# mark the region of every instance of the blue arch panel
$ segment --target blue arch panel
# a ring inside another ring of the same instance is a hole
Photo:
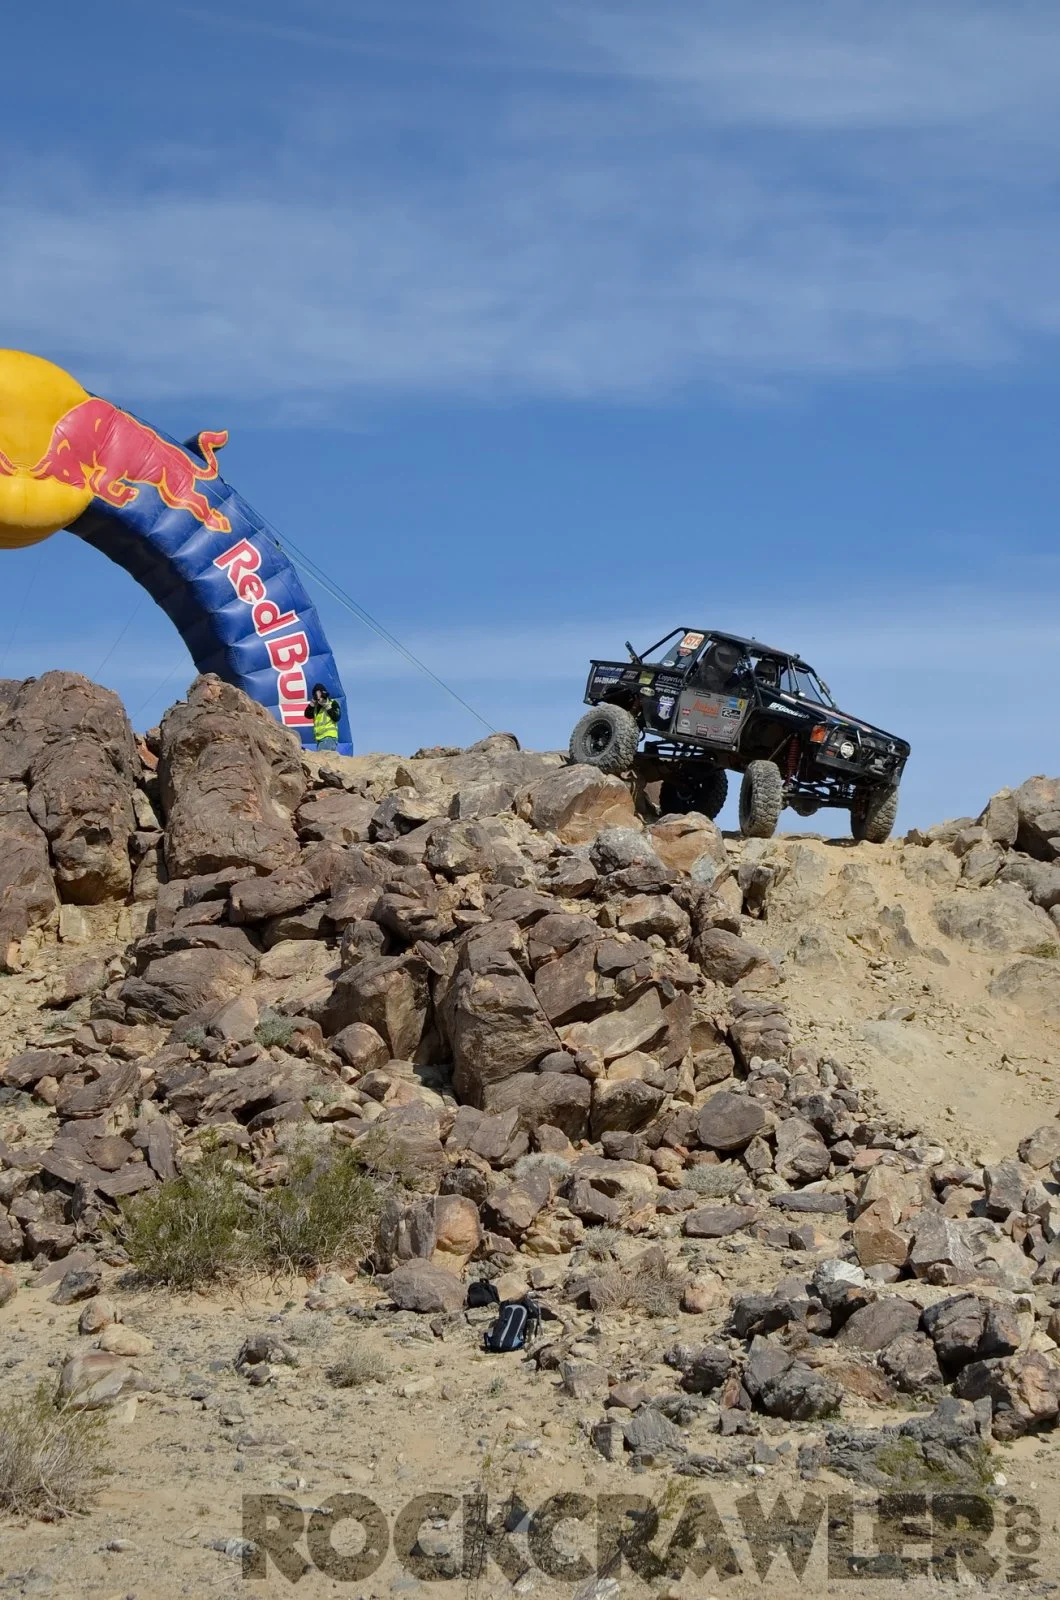
[[[298,735],[306,748],[314,747],[312,726],[303,715],[313,685],[321,681],[341,706],[339,753],[351,754],[353,746],[347,704],[333,656],[315,607],[276,535],[238,493],[219,476],[211,476],[202,454],[152,429],[162,448],[182,451],[195,478],[196,501],[206,498],[217,522],[227,521],[229,528],[206,526],[200,511],[167,505],[158,488],[147,482],[138,483],[135,497],[122,506],[98,495],[69,530],[125,569],[151,596],[177,627],[197,668],[237,685]]]

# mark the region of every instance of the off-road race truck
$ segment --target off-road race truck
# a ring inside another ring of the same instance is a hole
[[[661,782],[660,807],[662,813],[699,811],[714,819],[720,812],[727,796],[727,770],[742,773],[739,811],[741,832],[748,837],[771,837],[785,805],[804,818],[825,807],[849,809],[853,838],[880,844],[888,838],[896,818],[899,784],[910,749],[908,742],[839,711],[824,680],[800,657],[754,640],[707,629],[679,628],[639,655],[627,641],[628,661],[592,661],[584,698],[590,709],[575,726],[570,741],[570,758],[613,774],[635,772],[640,783]]]

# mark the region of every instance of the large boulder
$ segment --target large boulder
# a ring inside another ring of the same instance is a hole
[[[384,1041],[393,1060],[416,1060],[426,1028],[430,1003],[427,966],[418,955],[410,953],[403,956],[370,958],[360,961],[341,974],[317,1019],[328,1036],[343,1032],[355,1024],[365,1024]]]
[[[1018,812],[1017,849],[1043,860],[1060,859],[1060,778],[1036,776],[1027,780],[1016,792]]]
[[[231,951],[205,948],[194,948],[175,951],[148,962],[142,977],[127,978],[121,989],[121,997],[129,1010],[152,1019],[176,1020],[214,1004],[218,1005],[244,992],[253,978],[253,967],[246,958]]]
[[[445,1026],[452,1050],[454,1090],[462,1100],[481,1107],[487,1087],[532,1067],[558,1047],[558,1039],[525,975],[513,962],[497,970],[476,971],[467,966],[457,972],[444,1003]]]
[[[48,840],[60,898],[77,904],[94,904],[127,896],[132,879],[128,842],[136,827],[132,796],[140,766],[130,725],[118,696],[75,673],[54,671],[25,682],[0,710],[0,780],[23,782],[27,785],[29,815]]]
[[[28,794],[24,784],[14,781],[0,782],[0,964],[4,961],[13,945],[17,946],[31,928],[47,925],[57,911],[57,897],[51,870],[47,838],[28,813]]]
[[[934,909],[935,920],[942,934],[986,952],[1032,953],[1057,943],[1057,929],[1046,913],[1030,903],[1015,885],[1001,884],[980,890],[960,890],[939,900]]]
[[[628,787],[616,777],[608,776],[591,766],[573,765],[555,770],[531,785],[520,794],[517,801],[517,813],[539,831],[553,833],[566,844],[582,844],[594,839],[603,829],[634,827],[636,819],[633,800]]]
[[[1060,961],[1026,956],[1003,968],[989,983],[989,994],[1017,1008],[1022,1015],[1054,1024],[1060,1024]]]
[[[292,817],[303,796],[306,782],[297,738],[240,690],[211,674],[195,679],[186,699],[169,710],[162,722],[159,777],[166,820],[165,856],[171,877],[208,873],[232,866],[245,867],[256,873],[269,873],[294,861],[300,848]]]

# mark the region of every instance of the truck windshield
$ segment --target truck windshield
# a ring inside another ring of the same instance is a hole
[[[826,707],[834,707],[834,703],[827,689],[812,670],[804,666],[789,664],[784,675],[784,687],[789,692]]]

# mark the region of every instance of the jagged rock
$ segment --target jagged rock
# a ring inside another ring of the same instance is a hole
[[[216,949],[198,948],[174,951],[148,963],[142,977],[127,979],[121,989],[121,998],[129,1010],[152,1019],[159,1018],[172,1021],[221,1003],[242,993],[250,980],[252,969],[247,959],[233,952]]]
[[[592,1138],[598,1139],[607,1131],[634,1131],[643,1127],[654,1117],[666,1099],[665,1092],[638,1078],[628,1078],[616,1080],[601,1078],[592,1084],[591,1125]]]
[[[521,1072],[486,1085],[483,1092],[483,1109],[497,1113],[514,1109],[517,1113],[516,1126],[528,1132],[547,1125],[560,1129],[571,1140],[583,1139],[587,1132],[591,1090],[591,1085],[574,1071],[538,1071],[533,1073]]]
[[[1025,781],[1016,791],[1018,814],[1018,829],[1015,843],[1018,849],[1041,860],[1053,860],[1060,857],[1060,779],[1036,776]]]
[[[597,1009],[598,976],[596,966],[596,944],[585,939],[556,958],[538,967],[534,980],[534,989],[544,1014],[553,1025],[557,1026],[592,1017]],[[554,923],[556,918],[546,917],[544,923]]]
[[[165,850],[170,877],[184,877],[235,865],[265,874],[296,860],[299,849],[292,816],[303,797],[306,782],[296,738],[266,711],[239,690],[212,675],[198,676],[184,701],[167,711],[161,726],[160,787],[167,820]]]
[[[366,1024],[376,1032],[388,1048],[392,1059],[415,1060],[426,1029],[429,1005],[428,970],[422,958],[415,952],[402,956],[365,959],[341,974],[317,1017],[326,1035],[338,1035],[355,1023]]]
[[[10,1058],[0,1074],[0,1080],[4,1087],[19,1089],[31,1089],[44,1077],[60,1080],[67,1074],[78,1070],[82,1064],[76,1056],[63,1052],[43,1050],[29,1050]]]
[[[720,1151],[736,1150],[745,1146],[768,1126],[768,1117],[760,1102],[747,1096],[723,1090],[712,1096],[703,1107],[699,1116],[698,1131],[700,1142],[705,1148]]]
[[[1019,1143],[1018,1152],[1019,1161],[1038,1172],[1060,1158],[1060,1122],[1054,1122],[1041,1125]]]
[[[926,1277],[928,1281],[957,1283],[969,1281],[974,1276],[975,1262],[964,1234],[957,1223],[936,1212],[926,1212],[917,1220],[908,1260],[917,1277]]]
[[[787,1060],[790,1049],[790,1026],[782,1007],[775,1003],[752,1001],[734,991],[729,1003],[733,1018],[730,1029],[730,1037],[738,1063],[747,1071],[755,1056],[782,1062]]]
[[[838,1334],[838,1342],[858,1349],[875,1351],[884,1349],[900,1336],[916,1331],[920,1320],[920,1312],[918,1306],[892,1295],[864,1305],[850,1316]]]
[[[671,896],[664,894],[642,893],[609,907],[609,924],[639,939],[647,940],[654,934],[669,944],[680,948],[687,944],[691,933],[691,925],[688,917]]]
[[[831,1414],[838,1410],[842,1391],[831,1379],[800,1362],[766,1339],[756,1338],[753,1342],[743,1377],[744,1386],[758,1408],[767,1414],[793,1421],[811,1421]]]
[[[454,978],[443,1005],[446,1032],[452,1048],[454,1066],[453,1083],[459,1097],[480,1106],[487,1086],[534,1066],[548,1053],[558,1048],[557,1036],[539,1004],[533,988],[513,961],[497,970],[476,972],[465,966]]]
[[[989,983],[988,992],[992,997],[1008,1002],[1025,1015],[1052,1024],[1060,1023],[1060,962],[1053,959],[1026,957],[1002,969]]]
[[[1021,1210],[1024,1196],[1033,1177],[1033,1173],[1016,1162],[1009,1161],[983,1170],[987,1215],[997,1220],[1005,1220],[1012,1212]]]
[[[992,1410],[994,1436],[1001,1441],[1011,1440],[1041,1428],[1054,1426],[1060,1413],[1057,1373],[1042,1353],[1029,1351],[1020,1355],[973,1361],[960,1372],[954,1387],[956,1396],[968,1400],[989,1399]]]
[[[994,842],[1009,848],[1016,844],[1019,825],[1019,803],[1017,797],[1011,789],[1003,789],[991,798],[977,820],[988,838]]]
[[[770,959],[765,950],[733,933],[715,927],[706,929],[695,937],[690,948],[690,955],[698,964],[707,978],[727,986],[733,986],[755,969],[769,963]]]
[[[596,836],[589,853],[589,858],[598,873],[607,874],[644,864],[656,867],[661,865],[650,836],[638,827],[632,826],[605,827]]]
[[[719,869],[726,864],[725,842],[717,825],[699,813],[666,816],[648,830],[651,844],[664,865],[674,871],[691,874],[700,881],[710,882],[715,874],[704,877],[701,864],[709,862]]]
[[[8,952],[17,951],[19,943],[31,929],[46,925],[55,917],[58,903],[51,867],[47,837],[28,813],[28,791],[21,781],[0,781],[0,964],[8,960]]]
[[[811,1124],[796,1115],[778,1122],[776,1130],[776,1152],[773,1165],[778,1175],[788,1183],[813,1181],[827,1175],[831,1163],[828,1148],[821,1136]]]
[[[678,1428],[660,1411],[650,1405],[642,1405],[629,1419],[621,1424],[627,1449],[635,1452],[653,1456],[665,1455],[675,1453],[684,1454],[687,1448],[686,1441]]]
[[[665,1008],[659,988],[653,985],[646,988],[623,1007],[614,1006],[592,1021],[573,1023],[560,1029],[559,1037],[571,1052],[583,1051],[607,1064],[640,1049],[651,1050],[667,1029],[667,1012],[674,1007]]]
[[[532,784],[517,797],[516,806],[518,814],[540,831],[553,833],[563,842],[569,844],[585,843],[595,838],[603,828],[633,826],[635,819],[633,801],[628,787],[617,778],[606,776],[593,767],[572,765],[550,773]]]
[[[373,802],[363,797],[338,789],[329,788],[308,794],[298,807],[295,817],[298,834],[303,841],[319,841],[343,846],[367,841],[369,836],[369,823],[376,808]]]
[[[898,1335],[878,1352],[877,1359],[881,1368],[903,1393],[918,1394],[942,1385],[943,1377],[932,1342],[926,1335],[915,1331],[910,1331]]]
[[[932,1341],[940,1364],[951,1374],[974,1360],[1016,1354],[1021,1344],[1019,1324],[1015,1315],[1007,1306],[970,1294],[947,1298],[927,1308],[923,1315],[923,1326]]]
[[[129,722],[117,696],[72,672],[50,672],[24,683],[0,711],[0,778],[28,784],[28,812],[49,842],[59,895],[67,901],[83,905],[124,898],[131,886],[130,838],[137,828],[132,799],[139,762]],[[14,829],[24,846],[33,844],[28,829]]]
[[[1015,886],[1000,884],[974,892],[959,891],[938,901],[934,909],[934,918],[940,930],[949,937],[987,952],[1033,953],[1044,944],[1051,945],[1057,941],[1057,930],[1044,911],[1028,902]]]

